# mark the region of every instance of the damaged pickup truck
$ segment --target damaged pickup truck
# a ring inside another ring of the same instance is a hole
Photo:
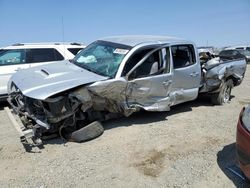
[[[8,84],[9,102],[22,125],[20,130],[22,143],[30,139],[36,144],[41,144],[43,137],[53,134],[59,134],[63,139],[80,142],[100,136],[104,130],[100,122],[114,117],[127,116],[142,109],[148,111],[169,111],[171,106],[196,99],[199,93],[205,93],[211,95],[212,102],[219,105],[229,102],[232,88],[239,85],[243,79],[246,68],[246,63],[244,59],[225,61],[215,58],[201,63],[194,43],[182,39],[158,36],[120,36],[100,39],[90,44],[71,61],[57,62],[50,64],[19,71],[13,75]]]

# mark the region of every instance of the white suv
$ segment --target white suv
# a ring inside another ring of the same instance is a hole
[[[23,69],[53,62],[68,59],[72,59],[79,51],[85,47],[81,44],[75,43],[23,43],[21,44],[16,44],[0,49],[0,101],[5,99],[7,95],[7,85],[8,81],[12,74],[13,74],[20,69]]]

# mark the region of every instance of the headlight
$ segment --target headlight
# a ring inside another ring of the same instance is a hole
[[[250,105],[247,107],[246,107],[243,113],[242,117],[242,121],[247,130],[250,131]]]

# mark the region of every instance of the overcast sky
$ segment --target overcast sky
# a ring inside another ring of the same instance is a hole
[[[211,45],[219,47],[238,44],[250,44],[250,0],[170,0],[89,0],[0,0],[0,16],[1,20],[0,27],[0,46],[3,47],[14,43],[29,42],[41,42],[68,41],[81,42],[87,44],[99,38],[112,35],[144,34],[155,35],[163,35],[179,37],[194,41],[198,46]]]

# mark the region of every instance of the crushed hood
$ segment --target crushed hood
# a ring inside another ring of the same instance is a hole
[[[79,67],[73,64],[68,61],[59,61],[61,62],[56,62],[48,64],[27,69],[20,70],[11,77],[8,88],[8,93],[10,93],[12,88],[10,88],[12,81],[19,88],[24,95],[33,98],[43,100],[51,96],[56,94],[78,86],[95,82],[108,79],[109,78],[94,73]]]

